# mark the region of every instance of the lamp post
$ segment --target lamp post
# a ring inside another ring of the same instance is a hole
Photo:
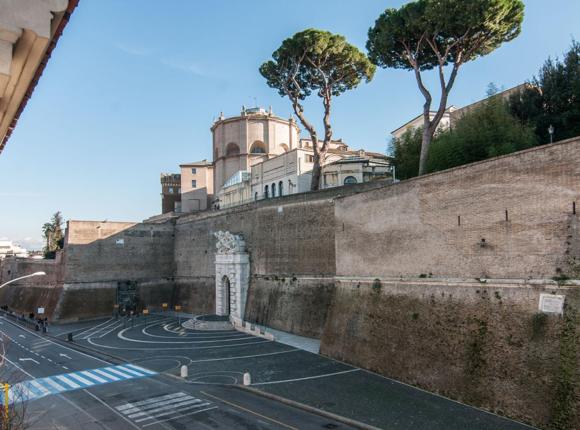
[[[555,129],[554,128],[552,124],[550,124],[548,128],[548,132],[550,136],[550,143],[553,143],[553,137]]]
[[[39,272],[37,272],[27,275],[13,279],[1,285],[0,284],[0,288],[1,288],[11,283],[27,278],[37,276],[45,276],[46,274],[45,272],[41,271]]]

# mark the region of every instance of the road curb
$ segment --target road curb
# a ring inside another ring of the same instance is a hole
[[[231,387],[250,392],[256,395],[280,402],[281,403],[324,417],[334,420],[361,430],[382,430],[382,429],[339,415],[327,411],[289,399],[251,387],[239,385],[235,385]]]

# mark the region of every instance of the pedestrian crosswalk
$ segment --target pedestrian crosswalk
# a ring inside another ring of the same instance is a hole
[[[144,428],[151,425],[188,416],[218,408],[212,402],[202,399],[196,398],[188,394],[182,392],[174,393],[123,404],[116,407],[118,412],[135,423],[139,424]]]
[[[108,383],[155,375],[156,372],[131,364],[120,365],[101,368],[91,369],[24,381],[13,385],[10,387],[8,399],[9,403],[14,403],[42,398],[48,395],[85,388]],[[2,404],[4,400],[2,397]]]

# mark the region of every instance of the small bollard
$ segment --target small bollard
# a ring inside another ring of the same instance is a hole
[[[68,333],[67,338],[68,342],[72,342],[73,340],[73,333]]]
[[[245,372],[243,375],[243,385],[247,386],[251,385],[251,376],[249,372]]]
[[[186,365],[182,365],[181,368],[181,377],[183,378],[187,378],[188,376],[188,367]]]

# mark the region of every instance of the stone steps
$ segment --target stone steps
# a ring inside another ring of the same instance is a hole
[[[193,330],[205,331],[228,330],[232,330],[234,329],[230,321],[210,321],[202,320],[195,318],[193,319],[189,319],[182,323],[182,327],[186,329]]]

